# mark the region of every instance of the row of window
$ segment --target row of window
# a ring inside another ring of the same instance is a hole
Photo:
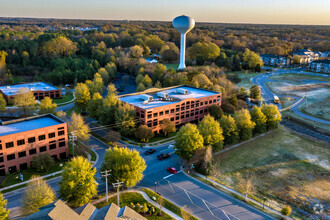
[[[49,142],[49,150],[53,150],[57,148],[56,143],[56,142],[52,141],[54,142]],[[16,158],[15,153],[13,154],[7,155],[7,161],[14,160]],[[26,151],[23,151],[18,153],[18,158],[21,158],[27,156]],[[29,155],[32,155],[37,154],[37,149],[35,148],[29,150]],[[47,147],[45,146],[41,146],[43,147],[39,147],[39,153],[41,153],[47,151]],[[61,141],[63,142],[59,142],[59,146],[60,148],[66,146],[65,141]],[[3,162],[4,162],[4,160],[3,156],[0,156],[0,163]]]
[[[17,146],[20,146],[25,144],[26,142],[26,140],[24,139],[19,139],[21,140],[17,140]],[[35,143],[36,141],[36,137],[30,137],[29,139],[28,137],[27,143]],[[5,144],[7,149],[10,148],[14,147],[14,142],[8,142]],[[55,132],[51,132],[53,133],[49,133],[48,136],[49,139],[54,138],[56,136]],[[46,139],[46,135],[39,135],[38,138],[39,141],[41,141]],[[59,130],[58,132],[58,136],[63,136],[65,134],[64,130]],[[58,129],[64,129],[64,127],[60,128]],[[1,145],[0,150],[2,150],[2,146]]]
[[[220,98],[216,99],[215,99],[203,102],[197,103],[196,101],[196,105],[194,104],[183,106],[177,105],[175,109],[168,110],[159,112],[160,113],[153,113],[152,115],[150,112],[147,116],[148,120],[149,119],[153,117],[163,116],[165,112],[165,115],[168,115],[170,113],[172,114],[176,112],[187,110],[191,108],[193,108],[209,104],[215,103],[220,101]],[[139,117],[140,117],[140,113],[138,112],[135,114]],[[144,118],[144,114],[142,112],[141,114],[141,118]],[[188,100],[187,105],[189,102]]]

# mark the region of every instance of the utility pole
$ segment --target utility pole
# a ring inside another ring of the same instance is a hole
[[[69,138],[72,142],[72,152],[74,158],[74,141],[77,140],[77,136],[75,135],[73,131],[69,133],[72,135],[69,135]]]
[[[106,170],[102,172],[99,173],[103,174],[102,177],[105,177],[106,181],[106,202],[108,202],[108,176],[112,175],[110,174],[111,170]]]
[[[112,183],[113,187],[116,188],[117,186],[117,197],[118,207],[120,207],[119,196],[119,187],[123,185],[122,184],[125,182],[119,182],[119,180],[117,180],[117,183]]]

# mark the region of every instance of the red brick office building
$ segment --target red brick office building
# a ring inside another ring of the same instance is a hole
[[[194,123],[198,123],[204,116],[208,114],[209,107],[213,105],[221,105],[222,94],[209,90],[194,87],[185,85],[178,86],[160,89],[148,90],[144,92],[125,95],[120,96],[120,100],[135,107],[136,111],[136,116],[140,124],[144,124],[152,128],[153,131],[158,133],[160,130],[160,125],[161,121],[167,118],[171,120],[177,127],[189,122]]]
[[[49,84],[42,82],[37,82],[33,83],[25,84],[21,84],[6,86],[2,86],[0,87],[0,91],[7,102],[8,102],[14,98],[20,91],[32,92],[37,100],[41,100],[46,97],[49,97],[53,99],[56,98],[60,98],[61,96],[61,90],[58,88]]]
[[[67,124],[62,120],[51,114],[42,115],[14,120],[4,122],[0,121],[0,175],[4,175],[9,172],[10,173],[16,172],[18,170],[23,170],[30,166],[33,156],[43,153],[47,153],[55,159],[63,159],[67,158],[69,153],[68,146]]]

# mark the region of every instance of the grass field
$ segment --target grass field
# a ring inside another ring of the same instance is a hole
[[[173,70],[177,70],[179,65],[179,63],[163,63],[163,65],[165,65],[167,69],[171,69],[172,67]]]
[[[70,94],[62,96],[62,98],[58,99],[53,99],[53,103],[55,103],[59,105],[61,105],[63,103],[68,102],[72,100],[73,100],[74,96],[73,98],[73,94]]]
[[[269,79],[280,80],[293,81],[300,82],[304,80],[317,80],[330,82],[330,78],[328,77],[314,76],[302,74],[293,74],[287,73],[289,74],[281,74],[269,77]]]
[[[308,210],[308,205],[314,201],[318,200],[326,203],[330,201],[330,166],[329,162],[330,158],[330,152],[327,145],[309,140],[301,137],[287,129],[281,127],[275,131],[274,135],[271,133],[257,139],[257,140],[246,143],[237,148],[228,151],[218,155],[214,158],[221,174],[217,178],[224,184],[232,188],[237,189],[237,173],[243,176],[251,174],[255,184],[256,192],[254,196],[260,199],[267,197],[271,207],[280,210],[283,204],[290,204],[291,206],[303,208]]]
[[[145,200],[141,194],[140,193],[132,192],[127,192],[125,193],[121,193],[120,196],[120,205],[121,207],[128,206],[132,203],[134,203],[135,206],[138,202],[141,206],[142,205],[145,203],[151,207],[154,207],[156,211],[152,216],[144,216],[148,219],[153,220],[157,220],[166,219],[164,220],[170,219],[174,219],[168,215],[165,212],[163,216],[157,216],[156,213],[159,212],[159,209],[153,206]],[[117,204],[117,197],[116,195],[110,198],[108,204],[105,200],[99,203],[95,204],[96,207],[100,209],[101,208],[109,204],[113,203]]]
[[[247,72],[245,71],[229,72],[225,74],[236,74],[241,81],[240,82],[236,84],[238,87],[243,87],[247,90],[249,90],[253,84],[251,83],[250,78],[254,77],[265,72],[263,69],[260,73],[256,73],[249,71]]]

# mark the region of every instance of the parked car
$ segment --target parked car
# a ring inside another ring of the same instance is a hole
[[[144,154],[147,155],[155,153],[157,151],[154,149],[148,149],[147,152],[146,150]]]
[[[162,153],[158,155],[157,158],[159,160],[163,160],[169,158],[171,155],[168,153]]]
[[[168,171],[171,173],[176,174],[177,172],[176,168],[172,167],[168,167],[167,170]]]

